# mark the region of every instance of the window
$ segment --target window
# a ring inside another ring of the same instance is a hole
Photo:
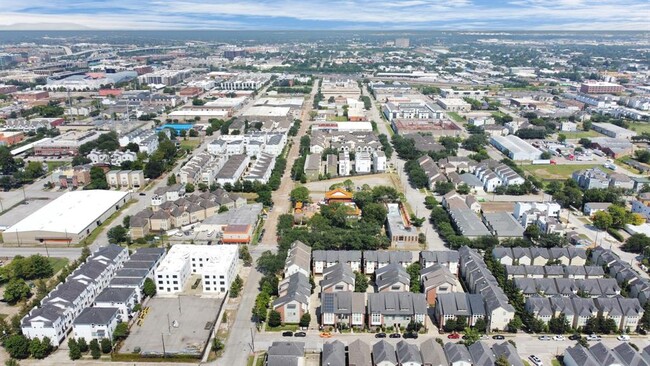
[[[220,285],[225,285],[225,281],[220,281]]]
[[[226,290],[223,286],[221,289],[221,292],[225,292]]]
[[[174,287],[174,291],[175,289],[177,292],[178,288],[179,287]]]
[[[399,285],[393,285],[392,287],[391,285],[391,290],[400,290],[401,286]]]
[[[296,307],[296,305],[294,304],[288,304],[287,307],[287,309],[295,309]]]

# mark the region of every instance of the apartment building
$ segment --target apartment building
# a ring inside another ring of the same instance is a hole
[[[227,293],[237,273],[238,263],[238,247],[229,245],[217,246],[211,246],[176,244],[171,249],[155,270],[155,280],[158,294],[180,294],[191,274],[198,274],[202,276],[203,293],[223,294]]]

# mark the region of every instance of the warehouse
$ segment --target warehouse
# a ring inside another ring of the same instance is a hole
[[[542,152],[527,142],[516,136],[512,135],[506,136],[495,136],[491,137],[491,144],[511,159],[516,161],[529,160],[534,160],[539,158]]]
[[[90,234],[93,230],[99,226],[115,212],[119,210],[129,199],[129,193],[125,192],[100,190],[69,191],[4,231],[3,238],[5,243],[9,242],[21,244],[30,243],[78,243]]]
[[[609,137],[621,139],[631,139],[632,137],[637,135],[635,132],[619,126],[609,123],[592,123],[592,129],[605,135]]]

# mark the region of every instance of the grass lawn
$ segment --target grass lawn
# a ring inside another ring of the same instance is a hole
[[[49,258],[48,260],[52,266],[54,274],[58,273],[64,267],[68,264],[69,260],[66,258]]]
[[[265,322],[266,326],[265,330],[268,332],[273,332],[292,331],[296,332],[299,328],[300,327],[296,324],[289,324],[281,325],[277,327],[272,327],[268,326]]]
[[[460,123],[464,123],[465,121],[465,119],[456,112],[447,112],[447,113],[455,122]]]
[[[543,180],[564,180],[570,177],[573,172],[577,170],[589,169],[600,165],[597,164],[574,164],[570,165],[524,165],[520,167],[530,173]]]
[[[348,120],[348,118],[344,116],[330,116],[332,117],[328,117],[329,122],[330,121],[343,122],[347,122]]]
[[[63,166],[70,163],[63,161],[50,161],[46,162],[48,170],[48,172],[52,172],[54,170],[58,167]]]
[[[552,366],[563,366],[561,362],[555,358],[554,357],[551,361]]]
[[[585,138],[600,137],[605,136],[595,131],[591,130],[590,131],[586,131],[566,132],[561,131],[558,133],[565,135],[567,139],[576,139]]]
[[[646,132],[650,133],[650,123],[647,123],[637,122],[635,123],[630,123],[630,129],[640,134],[641,133]]]
[[[106,220],[98,227],[93,230],[89,236],[88,236],[80,242],[80,246],[83,246],[91,244],[95,241],[101,232],[109,226],[110,226],[113,221],[128,207],[133,204],[138,200],[132,199],[122,206],[119,210],[115,212]]]
[[[191,140],[187,139],[189,140],[182,140],[180,143],[181,148],[185,149],[189,149],[193,150],[200,144],[200,140]]]

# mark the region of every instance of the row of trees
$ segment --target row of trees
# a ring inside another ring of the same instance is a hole
[[[50,338],[44,337],[43,339],[35,338],[31,340],[21,334],[12,334],[3,341],[4,348],[12,359],[25,359],[31,356],[36,359],[43,359],[49,355],[54,350]]]
[[[102,338],[100,342],[95,338],[88,343],[84,338],[76,339],[71,337],[68,341],[68,346],[69,350],[68,352],[70,360],[77,360],[82,358],[82,356],[90,351],[92,359],[99,359],[102,353],[107,354],[111,352],[113,345],[110,339],[106,338]]]

